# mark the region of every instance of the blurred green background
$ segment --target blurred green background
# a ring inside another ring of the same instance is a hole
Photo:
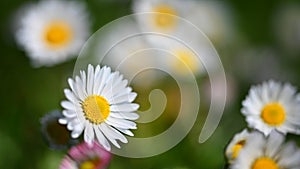
[[[300,86],[300,53],[284,47],[274,31],[274,21],[276,24],[276,16],[278,9],[287,4],[295,4],[300,5],[300,1],[260,0],[245,1],[235,0],[225,1],[233,13],[236,38],[227,44],[215,46],[223,62],[228,79],[230,97],[220,124],[213,136],[206,143],[198,144],[198,137],[206,116],[203,112],[207,111],[209,104],[204,95],[201,95],[202,102],[198,119],[188,136],[179,144],[169,151],[158,156],[144,159],[132,159],[114,156],[109,169],[122,169],[126,168],[135,169],[193,169],[197,168],[206,169],[214,169],[225,168],[226,162],[224,155],[224,149],[234,134],[246,127],[244,117],[240,114],[241,102],[245,97],[251,85],[259,83],[265,80],[272,79],[291,82],[295,86]],[[67,85],[67,77],[72,76],[75,60],[70,61],[53,67],[32,68],[31,64],[23,51],[18,49],[13,36],[13,22],[15,11],[28,2],[22,0],[15,0],[11,1],[1,1],[0,20],[0,40],[1,52],[0,71],[1,79],[0,88],[1,98],[0,105],[1,109],[0,120],[0,168],[48,169],[57,168],[66,151],[58,151],[50,150],[41,136],[39,119],[46,113],[56,109],[60,109],[60,102],[64,97],[63,90]],[[132,13],[130,0],[90,0],[86,2],[93,20],[93,31],[97,30],[102,26],[118,18]],[[141,109],[147,109],[148,90],[136,88],[136,92],[143,92],[136,102],[145,102]],[[169,85],[165,84],[171,80],[167,78],[157,84],[162,90],[171,90]],[[207,77],[198,78],[201,93],[204,89]],[[300,143],[300,137],[294,136],[287,136],[292,139]],[[172,103],[168,102],[168,107],[172,107]],[[300,26],[297,34],[300,34]],[[174,89],[177,85],[171,85]]]

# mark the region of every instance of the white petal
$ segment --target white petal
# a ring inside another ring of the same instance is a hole
[[[105,122],[110,125],[117,128],[130,129],[136,129],[137,127],[136,128],[136,123],[133,122],[128,120],[122,119],[117,119],[109,116],[106,120]]]
[[[119,140],[124,143],[128,143],[128,141],[126,137],[118,131],[105,123],[103,123],[100,125],[102,129],[104,129],[109,133],[107,134],[111,136],[109,137],[115,138],[113,139]]]
[[[87,96],[83,86],[84,86],[81,78],[77,76],[76,75],[75,80],[76,82],[75,87],[79,97],[81,100],[84,100]]]
[[[111,111],[120,111],[122,112],[135,111],[139,108],[139,105],[134,103],[130,103],[132,104],[123,104],[113,105],[110,107]]]
[[[111,98],[109,102],[112,104],[118,104],[127,102],[131,102],[136,98],[137,94],[133,92],[128,94],[127,94],[116,97]]]
[[[120,148],[120,145],[119,145],[114,137],[115,136],[111,133],[110,132],[109,130],[101,125],[99,125],[99,128],[103,133],[106,137],[115,147]]]
[[[65,117],[69,118],[73,118],[77,116],[76,112],[75,111],[67,110],[63,110],[62,113]]]
[[[111,147],[107,140],[102,133],[100,129],[95,129],[96,136],[99,143],[108,151],[112,150],[111,149]]]
[[[71,137],[74,138],[78,138],[82,133],[84,129],[84,125],[81,123],[79,124],[78,125],[74,127],[74,129],[71,134]]]
[[[90,64],[88,65],[88,69],[87,74],[88,72],[87,81],[87,91],[88,95],[89,95],[93,94],[94,80],[95,76],[94,78],[94,67]]]
[[[70,101],[74,103],[74,102],[78,102],[78,100],[74,94],[73,92],[68,89],[64,89],[64,91],[66,98]]]
[[[124,119],[133,120],[137,120],[139,117],[139,115],[135,113],[131,112],[111,112],[110,115],[111,116],[115,118]]]
[[[68,122],[67,118],[61,118],[57,121],[61,124],[66,125]]]
[[[131,131],[127,129],[117,128],[119,131],[129,136],[134,136],[134,135]]]
[[[61,104],[62,107],[66,109],[76,111],[75,105],[69,101],[62,101]]]
[[[86,142],[90,145],[92,145],[92,143],[94,139],[94,133],[92,125],[93,124],[87,123],[85,127],[84,136],[85,143]]]

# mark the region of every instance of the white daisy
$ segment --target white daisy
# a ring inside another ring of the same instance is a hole
[[[26,51],[31,59],[34,66],[51,66],[62,62],[78,54],[82,46],[89,36],[89,32],[90,24],[84,4],[75,1],[55,0],[42,0],[37,4],[33,5],[26,10],[23,15],[19,16],[20,23],[16,34],[16,38],[18,42]]]
[[[193,1],[187,0],[188,1],[174,0],[135,0],[133,4],[133,11],[139,15],[136,15],[138,22],[140,22],[143,29],[148,30],[163,32],[171,32],[176,30],[181,27],[178,19],[177,16],[188,16],[188,10],[192,8],[193,8]],[[144,15],[140,15],[137,13],[145,13],[151,13],[151,15],[148,15],[146,19]]]
[[[228,145],[226,149],[226,156],[230,163],[232,163],[238,156],[241,150],[242,150],[246,143],[250,134],[247,129],[244,129],[243,131],[235,135],[231,141]]]
[[[242,112],[246,117],[249,127],[257,129],[261,131],[266,135],[270,134],[272,130],[276,130],[284,134],[289,133],[300,134],[300,129],[299,131],[300,123],[300,104],[299,100],[296,95],[296,88],[292,86],[288,83],[282,84],[271,80],[267,82],[265,82],[261,85],[255,86],[251,88],[248,95],[241,105],[243,105]]]
[[[109,32],[105,32],[105,35],[101,35],[97,40],[97,46],[93,48],[96,50],[95,55],[100,57],[99,53],[105,56],[101,62],[103,64],[109,66],[113,69],[122,72],[126,79],[130,80],[134,77],[133,83],[140,85],[144,87],[150,85],[152,80],[153,82],[159,77],[157,73],[153,71],[154,70],[150,71],[153,67],[157,67],[156,60],[157,55],[153,53],[156,51],[153,48],[153,46],[146,42],[143,36],[137,35],[141,31],[137,28],[137,24],[132,20],[126,19],[125,21],[123,20],[113,23],[113,26],[110,27]]]
[[[259,132],[254,132],[248,137],[248,142],[241,151],[238,157],[230,167],[232,169],[300,169],[300,151],[294,142],[290,142],[286,144],[283,144],[284,140],[284,135],[281,134],[275,131],[272,131],[268,138],[265,138],[264,135]]]
[[[120,72],[111,72],[111,68],[107,67],[100,68],[99,64],[96,68],[89,64],[87,72],[83,71],[80,72],[80,76],[76,76],[75,79],[69,79],[68,81],[71,89],[66,89],[64,90],[67,100],[60,103],[65,110],[62,112],[65,117],[58,120],[62,124],[67,124],[67,128],[72,131],[71,136],[75,138],[79,137],[84,130],[84,141],[92,145],[93,140],[97,139],[102,146],[110,151],[111,147],[108,140],[114,145],[119,148],[121,148],[117,141],[118,140],[124,143],[128,142],[126,138],[123,134],[134,136],[130,129],[137,129],[136,124],[130,120],[136,120],[139,116],[135,112],[140,106],[131,102],[136,98],[137,94],[132,92],[132,88],[127,87],[128,81],[123,79],[123,76],[118,73]]]
[[[159,32],[164,33],[173,34],[179,31],[187,32],[186,25],[180,18],[183,18],[195,25],[207,35],[214,40],[220,40],[224,41],[224,37],[228,37],[228,35],[232,35],[231,19],[229,10],[227,9],[226,5],[221,2],[198,1],[188,0],[182,1],[184,0],[135,0],[133,4],[133,11],[138,15],[135,15],[140,26],[144,31]],[[147,14],[141,14],[143,13],[149,13]]]
[[[161,37],[156,36],[155,39],[160,42],[159,45],[154,45],[158,51],[159,54],[157,58],[158,65],[163,68],[167,70],[167,72],[172,72],[180,77],[187,78],[187,76],[190,72],[196,75],[202,75],[206,73],[206,67],[203,66],[202,59],[206,59],[206,61],[209,61],[210,54],[206,48],[202,46],[201,40],[194,38],[187,38],[194,42],[192,43],[183,43],[174,39],[166,37],[160,36]],[[209,66],[214,67],[213,62],[206,62],[207,63],[205,66]],[[154,41],[154,38],[150,38],[153,39]]]

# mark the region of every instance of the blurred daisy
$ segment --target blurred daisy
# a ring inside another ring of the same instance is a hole
[[[300,164],[300,151],[294,142],[290,142],[286,144],[283,144],[284,140],[284,135],[281,134],[275,131],[274,131],[266,138],[259,132],[255,132],[249,136],[248,142],[240,153],[238,157],[230,167],[232,169],[294,169],[299,168]]]
[[[70,149],[67,156],[63,159],[59,168],[62,169],[106,169],[111,159],[111,154],[102,148],[95,142],[93,142],[92,146],[87,145],[87,143],[82,143]]]
[[[122,21],[115,22],[109,31],[105,35],[100,37],[97,47],[95,47],[96,51],[95,53],[98,57],[100,52],[102,53],[108,49],[111,49],[106,53],[102,55],[106,55],[100,63],[111,67],[112,69],[120,71],[129,81],[134,77],[133,83],[144,87],[153,84],[150,82],[156,82],[156,79],[159,77],[157,73],[150,69],[157,66],[155,59],[157,56],[153,51],[153,46],[148,43],[145,40],[143,36],[133,36],[140,32],[140,30],[138,30],[136,22],[135,22],[126,18],[126,22]],[[137,77],[134,75],[140,75]]]
[[[159,56],[158,61],[161,67],[166,69],[168,73],[169,71],[181,77],[186,78],[187,78],[188,73],[193,73],[194,75],[198,75],[206,73],[205,68],[202,63],[200,59],[201,57],[201,59],[208,56],[205,52],[206,52],[204,48],[201,48],[201,45],[197,46],[197,49],[193,48],[190,48],[189,44],[183,44],[180,42],[176,40],[165,37],[157,37],[157,38],[160,42],[166,44],[164,45],[156,46],[157,50],[159,50]],[[200,51],[202,53],[196,53]]]
[[[191,2],[193,1],[184,1],[186,2],[175,0],[135,0],[133,6],[133,11],[138,14],[136,16],[136,17],[142,28],[146,30],[149,30],[161,32],[170,32],[178,30],[180,27],[178,16],[183,16],[188,12],[184,9],[189,9],[187,8],[191,7]],[[151,15],[139,15],[138,13],[146,13],[144,12],[151,13]],[[183,8],[182,6],[184,3],[185,7]]]
[[[170,60],[169,65],[171,69],[179,74],[184,75],[189,71],[194,72],[192,73],[198,74],[200,71],[200,69],[204,69],[203,68],[197,57],[197,56],[191,49],[185,47],[181,48],[175,48],[169,52],[174,56],[174,59]]]
[[[132,92],[132,88],[127,87],[128,81],[123,79],[123,76],[118,72],[111,72],[111,68],[107,67],[100,68],[99,64],[95,69],[92,65],[88,65],[88,69],[87,72],[83,71],[80,72],[80,76],[76,76],[74,80],[70,78],[68,81],[71,89],[65,89],[65,95],[68,99],[66,101],[62,101],[61,104],[64,109],[62,113],[65,117],[58,120],[62,124],[67,124],[67,128],[72,131],[71,136],[75,138],[79,137],[84,130],[84,141],[90,144],[97,138],[100,144],[110,151],[111,147],[108,140],[114,145],[120,149],[117,139],[124,143],[128,142],[126,138],[122,133],[133,137],[133,133],[128,129],[136,129],[136,124],[130,120],[136,120],[139,116],[135,112],[139,108],[138,104],[130,103],[136,98],[137,94]]]
[[[231,20],[230,13],[225,4],[221,2],[200,1],[186,0],[185,1],[181,0],[135,0],[133,6],[133,10],[141,28],[145,31],[151,31],[171,34],[175,34],[179,31],[187,31],[186,23],[185,23],[179,18],[183,18],[192,23],[202,31],[209,37],[214,40],[224,40],[228,35],[232,35]],[[148,13],[146,15],[141,13]]]
[[[30,6],[23,14],[19,16],[20,23],[16,34],[16,38],[18,42],[25,50],[31,59],[34,66],[51,66],[63,62],[72,57],[75,57],[79,52],[82,46],[89,36],[89,29],[90,25],[86,10],[84,5],[76,1],[54,0],[43,0],[35,5]]]
[[[55,110],[51,112],[42,117],[40,121],[41,123],[41,130],[44,137],[48,144],[51,149],[59,149],[57,150],[65,149],[69,148],[71,146],[79,143],[79,141],[78,139],[74,139],[70,137],[70,132],[62,125],[58,123],[58,119],[63,117],[63,116],[60,111],[56,110]]]
[[[300,129],[299,131],[300,123],[300,104],[299,99],[296,98],[296,88],[292,86],[288,83],[283,84],[270,80],[271,81],[265,82],[261,85],[251,87],[248,95],[241,105],[243,105],[242,112],[246,117],[249,127],[257,129],[264,133],[265,135],[269,135],[272,130],[276,130],[284,134],[289,133],[300,134]]]
[[[226,149],[226,156],[230,163],[234,161],[238,156],[240,152],[240,151],[245,145],[247,141],[250,134],[247,129],[244,129],[243,131],[235,135],[229,144]]]

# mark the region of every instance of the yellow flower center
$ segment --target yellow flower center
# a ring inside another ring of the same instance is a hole
[[[176,10],[172,7],[168,5],[164,4],[162,4],[157,6],[152,10],[158,14],[153,14],[154,18],[153,18],[155,26],[161,29],[168,29],[172,28],[176,25],[177,21],[177,18],[174,16],[170,16],[173,15],[177,15],[177,14]]]
[[[87,97],[82,104],[82,106],[86,119],[88,119],[91,123],[98,124],[102,123],[105,119],[106,120],[110,113],[110,106],[108,101],[104,98],[100,96],[96,95],[92,95],[88,97]]]
[[[181,50],[176,50],[173,54],[177,57],[174,59],[173,66],[175,70],[179,70],[180,73],[183,73],[188,72],[187,68],[189,68],[192,72],[196,72],[199,66],[197,63],[198,61],[195,54],[191,51],[186,49],[179,49]]]
[[[100,164],[100,160],[98,159],[91,159],[93,160],[88,160],[81,163],[79,169],[96,169],[96,167]]]
[[[275,161],[267,157],[263,157],[258,159],[253,163],[252,168],[253,169],[280,169],[279,167]]]
[[[262,111],[261,116],[265,123],[270,124],[268,125],[276,126],[280,125],[284,123],[286,117],[286,113],[284,109],[281,104],[277,103],[270,103],[265,106]]]
[[[70,25],[67,24],[63,22],[57,22],[59,21],[51,23],[46,27],[44,34],[44,39],[46,43],[49,47],[57,48],[65,46],[71,40],[72,36],[73,33],[71,28]]]
[[[233,151],[232,155],[233,160],[234,159],[238,157],[240,151],[244,146],[246,142],[247,141],[244,140],[240,141],[237,143],[232,147],[232,153]]]

